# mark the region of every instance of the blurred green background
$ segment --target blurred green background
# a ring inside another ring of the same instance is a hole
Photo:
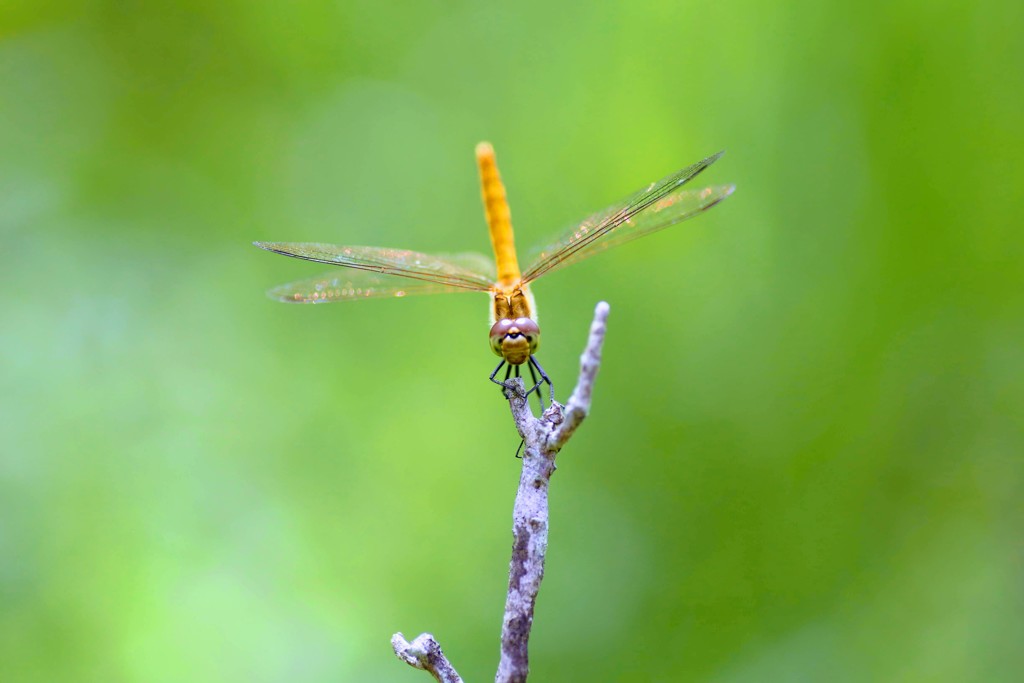
[[[265,289],[324,269],[257,251],[252,239],[388,245],[430,251],[488,250],[472,148],[483,138],[496,144],[522,248],[677,168],[726,147],[702,183],[737,183],[736,195],[703,217],[545,278],[536,288],[545,338],[541,358],[565,401],[596,301],[613,305],[593,414],[562,454],[553,484],[551,548],[531,646],[536,681],[1016,681],[1024,674],[1023,380],[1024,6],[1020,3],[578,3],[158,2],[6,1],[0,14],[0,675],[2,681],[424,681],[390,654],[390,634],[433,631],[467,681],[493,677],[507,574],[518,439],[490,373],[485,297],[470,294],[307,307],[272,303]]]

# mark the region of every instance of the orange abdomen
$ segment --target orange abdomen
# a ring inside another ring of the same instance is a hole
[[[497,168],[493,147],[489,143],[481,142],[476,149],[478,165],[480,173],[483,201],[496,261],[498,285],[502,287],[510,287],[519,281],[521,277],[515,250],[514,239],[506,193]]]

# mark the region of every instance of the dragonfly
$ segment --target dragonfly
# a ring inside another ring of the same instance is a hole
[[[476,253],[430,254],[402,249],[303,242],[254,242],[254,246],[282,255],[345,268],[273,288],[267,293],[271,298],[288,303],[315,304],[373,298],[454,292],[483,292],[490,298],[490,348],[501,360],[488,379],[505,389],[512,372],[518,378],[523,364],[529,369],[533,386],[525,395],[536,392],[543,411],[542,384],[548,384],[551,403],[555,402],[554,385],[535,357],[540,341],[537,310],[530,286],[539,278],[605,250],[661,230],[707,211],[732,194],[736,186],[727,184],[691,189],[687,184],[722,156],[722,151],[656,181],[619,202],[593,214],[535,250],[525,270],[519,267],[506,191],[498,169],[493,145],[484,141],[475,147],[483,203],[495,260]],[[496,379],[502,367],[506,367],[504,381]]]

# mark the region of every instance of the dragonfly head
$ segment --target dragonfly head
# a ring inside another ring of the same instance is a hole
[[[490,345],[495,354],[502,357],[511,365],[520,365],[527,362],[529,358],[538,348],[540,335],[539,326],[531,319],[526,316],[514,319],[505,318],[497,321],[490,330]]]

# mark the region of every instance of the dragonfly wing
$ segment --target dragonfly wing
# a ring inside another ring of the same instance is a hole
[[[402,277],[446,287],[476,291],[490,291],[494,284],[493,266],[481,255],[460,254],[449,256],[432,255],[406,250],[378,247],[343,246],[319,243],[254,242],[255,246],[280,254],[311,261],[350,268],[380,275]]]
[[[266,292],[270,298],[288,303],[300,303],[313,304],[373,298],[400,297],[411,295],[471,291],[464,288],[456,288],[430,281],[402,279],[365,270],[355,270],[344,272],[334,271],[276,287]]]
[[[681,187],[722,156],[721,152],[666,177],[623,201],[589,217],[545,246],[535,251],[533,262],[523,275],[523,281],[527,283],[553,270],[579,261],[599,252],[665,228],[702,213],[730,195],[735,189],[733,185],[712,186],[697,190],[685,189]]]

